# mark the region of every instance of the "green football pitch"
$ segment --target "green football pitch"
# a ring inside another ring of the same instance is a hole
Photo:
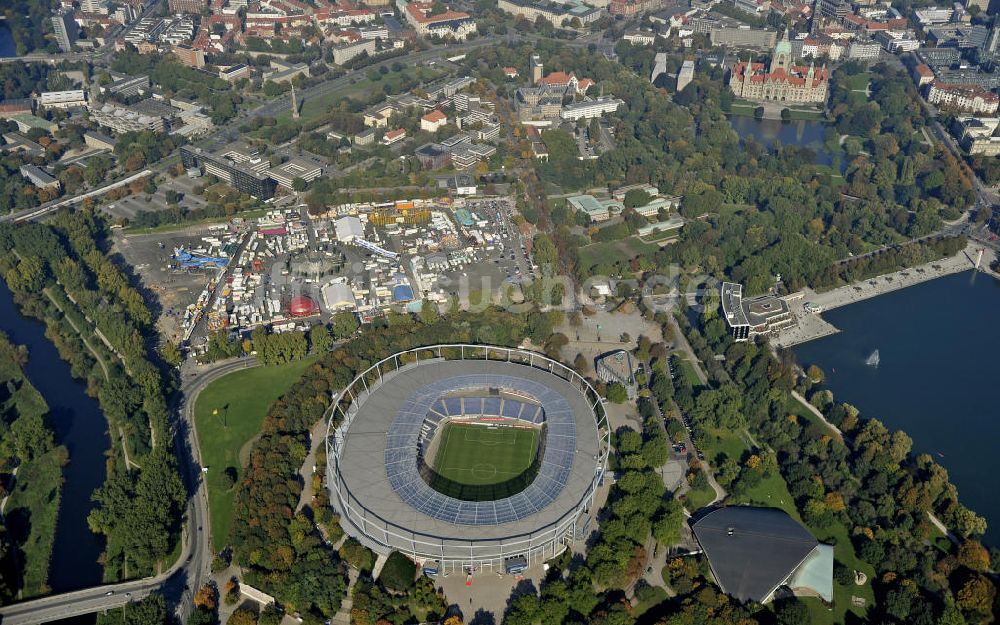
[[[434,462],[434,470],[441,476],[458,484],[473,486],[485,486],[504,483],[524,473],[535,459],[539,433],[537,429],[504,427],[490,428],[485,426],[454,423],[448,423],[441,434],[442,438]]]

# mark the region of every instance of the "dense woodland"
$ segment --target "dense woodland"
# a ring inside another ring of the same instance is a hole
[[[23,314],[43,320],[50,338],[75,376],[86,381],[89,393],[97,398],[108,421],[113,447],[108,459],[107,482],[93,495],[96,506],[87,519],[92,530],[106,537],[105,576],[108,581],[150,575],[168,557],[179,540],[180,516],[186,495],[177,470],[173,444],[174,428],[169,421],[167,396],[176,382],[160,371],[159,357],[149,346],[153,314],[129,277],[108,256],[105,243],[106,223],[89,211],[80,210],[73,213],[61,212],[48,224],[0,225],[0,270]],[[125,462],[125,451],[132,463]]]

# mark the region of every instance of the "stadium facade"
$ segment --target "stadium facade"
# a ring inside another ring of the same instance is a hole
[[[382,555],[397,549],[421,564],[445,573],[462,569],[510,571],[512,561],[530,566],[558,556],[573,541],[583,537],[596,511],[594,497],[605,472],[610,445],[609,432],[601,398],[586,380],[571,369],[538,353],[514,348],[474,345],[437,345],[397,353],[371,366],[344,389],[330,408],[327,439],[327,481],[333,505],[346,532]],[[493,498],[476,497],[460,498],[435,490],[422,458],[438,427],[452,419],[516,422],[543,430],[543,449],[526,483]]]

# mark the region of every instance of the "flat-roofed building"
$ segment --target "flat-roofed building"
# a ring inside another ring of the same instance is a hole
[[[560,113],[560,117],[568,121],[576,121],[582,119],[590,119],[600,117],[607,113],[615,112],[625,102],[611,96],[606,96],[590,100],[586,100],[569,104],[563,107]]]
[[[240,63],[219,70],[219,77],[228,82],[234,82],[241,79],[250,77],[251,73],[250,66]]]
[[[994,136],[1000,123],[1000,118],[994,117],[956,117],[952,125],[952,131],[963,148],[971,155],[995,156],[1000,155],[1000,137]]]
[[[46,188],[59,189],[61,185],[58,180],[40,168],[34,165],[22,165],[19,172],[34,185],[39,188]]]
[[[83,136],[86,145],[94,149],[113,150],[116,144],[116,140],[102,133],[95,131],[86,131]]]
[[[601,201],[591,195],[568,196],[567,201],[574,210],[583,212],[589,216],[592,221],[599,222],[608,220],[613,212],[617,214],[624,210],[624,206],[616,200],[612,199]]]
[[[101,87],[100,89],[102,93],[108,93],[125,98],[138,95],[147,91],[150,89],[150,80],[147,74],[138,76],[128,76]]]
[[[61,12],[51,17],[51,21],[56,40],[62,52],[67,52],[71,51],[74,43],[78,38],[79,28],[71,12]]]
[[[270,165],[267,159],[263,158],[257,151],[240,142],[226,147],[214,153],[192,146],[181,146],[182,163],[186,169],[204,169],[205,174],[212,174],[235,189],[261,199],[272,198],[278,184],[269,174]]]
[[[617,383],[622,385],[626,390],[629,399],[633,399],[637,396],[638,386],[636,374],[641,372],[641,365],[634,361],[630,353],[626,350],[619,349],[600,355],[595,361],[595,370],[599,379],[606,383]]]
[[[331,47],[334,63],[342,65],[355,58],[365,54],[372,57],[376,51],[376,43],[374,39],[365,39],[355,42]]]
[[[87,105],[87,98],[86,91],[82,90],[68,90],[64,91],[42,92],[38,97],[38,104],[43,107],[48,108],[68,108],[83,107]]]
[[[298,158],[293,158],[287,161],[269,169],[267,173],[273,179],[280,185],[288,189],[292,190],[295,178],[300,178],[306,182],[309,182],[319,177],[322,173],[322,168],[306,160]]]
[[[766,335],[795,324],[795,320],[786,301],[779,297],[768,295],[745,300],[742,296],[742,284],[724,282],[720,289],[720,297],[723,316],[731,334],[736,341],[748,341],[759,335]]]

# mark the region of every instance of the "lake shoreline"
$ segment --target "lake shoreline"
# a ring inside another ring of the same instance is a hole
[[[838,333],[840,329],[822,317],[824,313],[812,314],[795,309],[798,303],[809,302],[820,306],[824,312],[880,296],[913,286],[968,270],[976,270],[976,263],[980,248],[970,242],[966,249],[953,256],[870,278],[822,292],[806,288],[785,298],[797,319],[796,325],[783,331],[770,342],[776,347],[787,348]],[[991,275],[990,265],[997,257],[991,249],[985,249],[978,270]]]

